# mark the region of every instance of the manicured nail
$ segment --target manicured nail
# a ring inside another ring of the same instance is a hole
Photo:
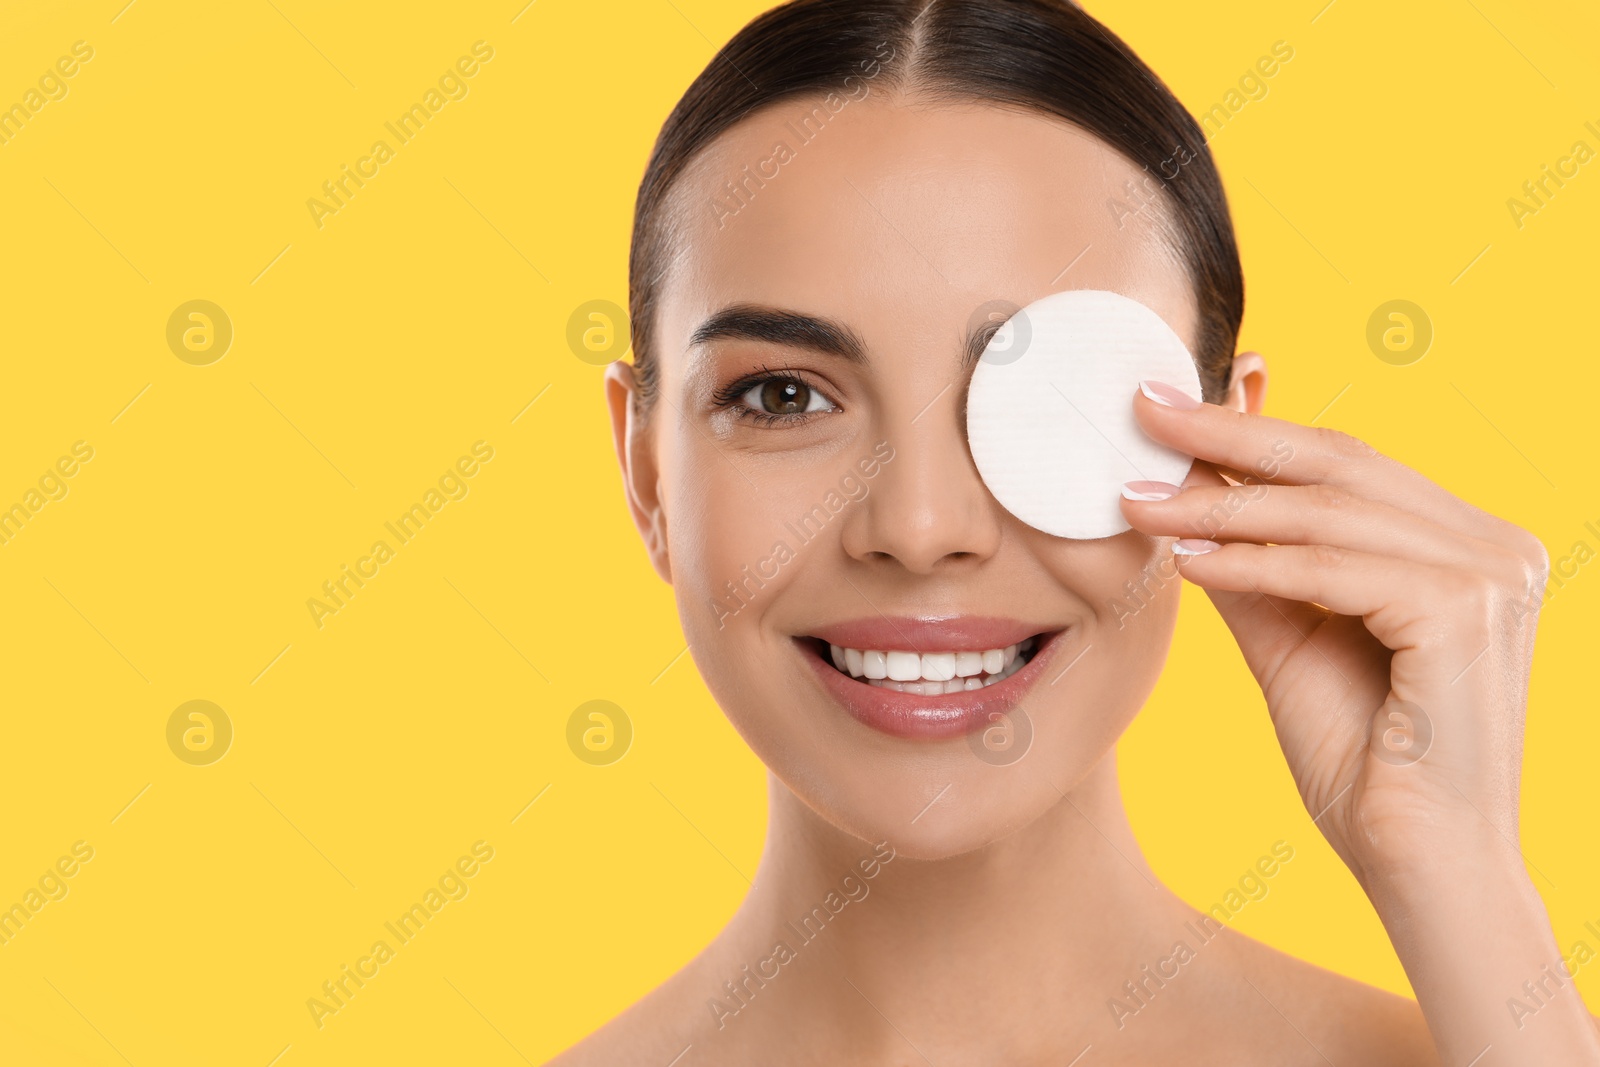
[[[1181,556],[1198,556],[1218,550],[1223,546],[1215,541],[1204,539],[1178,539],[1172,546],[1173,554]]]
[[[1201,402],[1169,384],[1157,381],[1147,380],[1139,382],[1140,391],[1149,399],[1158,404],[1180,410],[1195,410],[1201,406]]]
[[[1181,486],[1159,481],[1131,481],[1124,484],[1120,494],[1126,499],[1134,501],[1159,501],[1169,499],[1180,491]]]

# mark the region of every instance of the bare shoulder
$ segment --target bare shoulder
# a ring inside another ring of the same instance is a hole
[[[1358,1063],[1372,1067],[1438,1067],[1439,1062],[1423,1013],[1415,1001],[1322,968],[1230,930],[1234,957],[1250,981],[1243,992],[1257,1011],[1280,1018],[1283,1024],[1298,1033],[1309,1060]]]
[[[737,974],[737,965],[730,962],[736,955],[719,940],[713,943],[665,981],[613,1019],[548,1062],[547,1067],[612,1067],[620,1063],[654,1064],[658,1067],[692,1062],[699,1065],[750,1061],[740,1058],[750,1051],[744,1042],[718,1032],[716,1013],[708,1011],[708,1004],[719,991],[718,974]],[[684,1055],[693,1047],[693,1056]]]
[[[684,979],[685,972],[694,967],[692,963],[597,1030],[549,1061],[547,1067],[607,1067],[621,1063],[672,1063],[693,1040],[690,1005],[684,994],[688,984]]]

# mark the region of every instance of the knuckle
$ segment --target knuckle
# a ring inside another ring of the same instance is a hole
[[[1347,460],[1369,460],[1379,456],[1378,451],[1362,440],[1344,432],[1328,428],[1318,428],[1318,441],[1325,452],[1337,458]]]
[[[1510,523],[1497,520],[1488,552],[1493,561],[1491,573],[1504,576],[1503,584],[1508,587],[1508,597],[1524,603],[1543,594],[1552,574],[1553,562],[1542,541],[1528,530]]]
[[[1529,531],[1520,527],[1513,527],[1511,540],[1512,550],[1518,558],[1523,569],[1522,576],[1529,583],[1542,587],[1549,577],[1551,562],[1548,551],[1541,540]]]
[[[1344,549],[1337,546],[1322,544],[1310,546],[1312,563],[1319,568],[1329,570],[1341,568],[1348,561],[1348,553]]]
[[[1537,562],[1524,552],[1502,547],[1494,552],[1495,562],[1491,573],[1505,576],[1502,584],[1510,595],[1521,596],[1535,589],[1542,589],[1544,582],[1545,565]]]
[[[1320,483],[1313,488],[1313,500],[1318,507],[1325,510],[1342,510],[1348,507],[1354,500],[1354,494],[1342,487],[1324,483]]]

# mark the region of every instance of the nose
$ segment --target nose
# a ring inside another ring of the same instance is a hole
[[[982,482],[967,448],[961,399],[964,382],[956,382],[920,412],[907,411],[902,418],[883,420],[881,434],[893,450],[893,457],[881,469],[861,507],[852,513],[842,533],[842,547],[854,559],[861,561],[894,561],[911,573],[927,575],[952,566],[971,565],[995,555],[1002,531],[996,503]]]

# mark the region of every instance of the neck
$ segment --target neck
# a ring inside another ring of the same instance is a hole
[[[750,894],[724,936],[723,965],[769,959],[780,942],[792,956],[763,970],[779,976],[756,988],[764,1008],[795,1017],[859,1021],[853,1041],[877,1032],[889,1048],[913,1031],[935,1042],[980,1036],[994,1048],[1007,1036],[994,1033],[999,1019],[1011,1033],[1026,1032],[1018,1015],[1040,1012],[1044,1032],[1070,1033],[1106,1025],[1108,999],[1120,995],[1143,963],[1168,953],[1193,911],[1157,881],[1138,848],[1121,803],[1113,758],[1108,756],[1059,802],[1023,829],[974,852],[941,860],[915,860],[845,834],[822,819],[776,779],[771,779],[768,843]]]

